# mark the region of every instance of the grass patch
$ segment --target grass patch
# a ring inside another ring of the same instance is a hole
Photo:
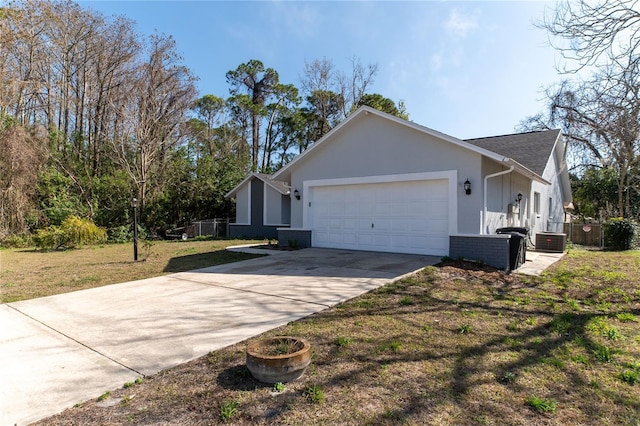
[[[340,347],[348,347],[352,340],[346,337],[338,337],[336,340],[336,345]]]
[[[639,375],[637,371],[633,370],[624,370],[620,375],[620,379],[624,382],[633,385],[638,382],[639,378]]]
[[[471,325],[467,323],[466,323],[459,325],[456,329],[456,331],[460,334],[467,334],[471,333],[472,329]]]
[[[556,266],[539,279],[505,274],[481,265],[456,261],[420,272],[410,277],[255,337],[255,339],[283,335],[301,336],[312,344],[312,364],[301,378],[285,386],[258,384],[244,366],[247,341],[212,352],[206,356],[146,378],[133,388],[112,390],[112,399],[136,393],[127,403],[105,408],[91,400],[39,424],[218,424],[224,421],[235,425],[308,424],[390,425],[545,424],[561,425],[640,424],[640,328],[634,318],[640,311],[640,252],[589,252],[574,249]],[[620,271],[614,289],[599,270]],[[222,418],[222,407],[229,402],[237,403],[228,421]],[[601,303],[611,303],[611,311],[604,313],[595,308]],[[405,296],[412,300],[409,308],[398,302]],[[472,333],[462,337],[463,327]]]
[[[305,388],[303,393],[310,402],[317,404],[324,402],[325,398],[325,393],[321,386],[314,384]]]
[[[0,303],[12,302],[141,279],[177,272],[185,271],[252,258],[257,255],[229,252],[224,249],[231,245],[250,243],[245,240],[212,240],[208,241],[158,241],[152,243],[152,254],[145,261],[133,262],[132,246],[124,244],[105,245],[62,251],[49,251],[45,252],[29,249],[8,249],[0,251],[0,284]],[[4,268],[4,265],[11,265],[11,269]]]
[[[238,412],[238,408],[239,402],[235,401],[228,401],[222,404],[220,411],[220,419],[224,422],[230,421]]]
[[[111,391],[108,391],[104,393],[97,398],[98,401],[103,401],[111,397]]]
[[[547,398],[540,398],[536,396],[530,396],[526,401],[527,405],[528,405],[534,410],[540,413],[553,413],[557,410],[558,403],[556,400]]]
[[[637,320],[636,316],[631,313],[627,312],[622,312],[624,313],[617,313],[616,316],[617,319],[622,322],[637,322]]]

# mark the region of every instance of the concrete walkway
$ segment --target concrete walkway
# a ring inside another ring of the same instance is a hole
[[[565,253],[552,253],[528,250],[526,254],[526,262],[517,269],[512,272],[527,275],[538,276],[548,268],[564,257]]]
[[[180,364],[321,310],[369,291],[440,260],[436,257],[323,249],[306,249],[230,264],[37,299],[0,305],[0,425],[23,425],[49,416],[143,376]]]

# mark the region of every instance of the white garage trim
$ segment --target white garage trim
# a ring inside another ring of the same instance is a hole
[[[312,194],[314,188],[350,185],[384,184],[395,183],[444,180],[447,182],[448,222],[448,235],[457,234],[457,170],[447,171],[416,173],[396,175],[388,175],[344,178],[316,180],[304,181],[303,187],[303,228],[309,229],[313,227],[311,216],[311,211],[313,200]]]

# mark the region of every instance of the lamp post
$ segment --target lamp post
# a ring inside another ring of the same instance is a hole
[[[138,200],[134,197],[131,201],[131,206],[133,209],[133,241],[134,257],[134,261],[138,261],[138,237],[137,220],[137,216]]]

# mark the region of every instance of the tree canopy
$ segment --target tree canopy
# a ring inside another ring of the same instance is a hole
[[[574,169],[574,187],[580,210],[604,219],[619,216],[638,219],[640,215],[638,205],[640,198],[640,15],[637,1],[609,0],[596,3],[581,0],[576,2],[564,1],[558,3],[554,11],[539,25],[550,33],[552,43],[569,62],[562,71],[571,72],[582,70],[588,77],[567,79],[546,89],[547,111],[529,118],[522,123],[522,128],[531,130],[543,128],[560,127],[568,140],[572,151],[571,162]],[[611,188],[611,181],[615,182],[615,200],[596,189]],[[600,186],[592,183],[599,180]]]
[[[50,225],[60,226],[67,217],[87,218],[115,233],[130,226],[132,196],[140,201],[141,223],[154,233],[188,220],[232,216],[234,205],[224,197],[249,171],[273,172],[319,139],[363,103],[406,118],[404,107],[378,94],[369,93],[377,73],[377,64],[363,65],[357,57],[351,58],[351,69],[345,72],[336,69],[331,61],[325,58],[305,63],[299,84],[281,82],[277,71],[257,59],[250,59],[225,74],[229,94],[197,94],[196,77],[185,65],[172,36],[157,34],[143,37],[137,33],[133,22],[123,17],[108,17],[68,0],[18,0],[0,9],[0,151],[0,241],[11,235],[27,235]]]

